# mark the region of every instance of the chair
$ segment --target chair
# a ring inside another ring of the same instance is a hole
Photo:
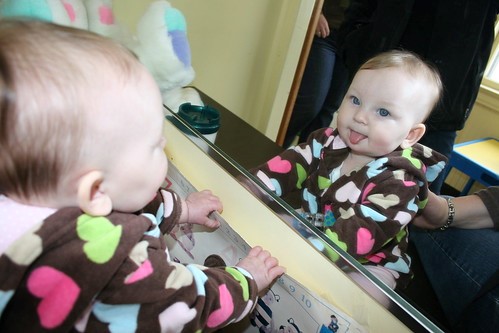
[[[467,175],[469,179],[459,195],[466,195],[475,181],[480,183],[487,187],[499,185],[499,139],[490,138],[483,138],[466,142],[455,144],[446,171],[446,178],[451,169],[455,168]]]

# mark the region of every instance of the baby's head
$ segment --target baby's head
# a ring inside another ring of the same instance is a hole
[[[398,147],[407,148],[416,143],[425,133],[425,127],[424,122],[440,100],[443,88],[441,80],[437,70],[414,54],[409,52],[396,50],[380,54],[372,58],[362,65],[356,74],[345,96],[338,113],[338,129],[342,138],[353,151],[362,155],[373,157],[381,156],[390,153]]]
[[[116,42],[90,32],[36,21],[0,20],[0,165],[0,192],[18,201],[29,204],[55,208],[78,206],[91,215],[106,215],[113,209],[129,212],[138,210],[152,199],[165,177],[167,165],[164,149],[162,103],[158,87],[152,78],[131,52]]]

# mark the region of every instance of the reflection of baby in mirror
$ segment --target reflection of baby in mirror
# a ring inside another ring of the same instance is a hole
[[[295,191],[301,191],[301,204],[305,217],[320,225],[330,240],[353,256],[375,275],[392,288],[405,286],[412,276],[410,266],[411,260],[407,254],[408,238],[407,225],[427,203],[428,183],[433,181],[445,165],[445,158],[438,153],[417,143],[425,132],[424,122],[440,99],[442,84],[438,73],[416,55],[403,51],[390,51],[376,56],[364,63],[355,76],[338,111],[337,128],[325,128],[313,132],[306,141],[288,149],[252,171],[265,185],[279,196],[284,197]],[[332,260],[337,258],[333,252]]]

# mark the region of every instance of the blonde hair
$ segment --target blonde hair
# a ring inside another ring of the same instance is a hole
[[[0,25],[0,193],[26,199],[38,196],[49,195],[58,189],[62,178],[79,163],[82,153],[82,147],[85,139],[83,135],[87,121],[90,105],[86,92],[91,88],[94,80],[99,79],[99,69],[110,68],[117,76],[112,78],[125,81],[133,74],[138,62],[131,52],[114,41],[90,32],[39,21],[1,19]]]
[[[358,70],[372,70],[386,68],[401,68],[407,71],[410,75],[424,79],[429,83],[435,87],[436,95],[433,105],[426,116],[426,119],[434,109],[438,106],[441,101],[443,90],[443,84],[439,73],[436,67],[429,63],[424,61],[424,60],[414,53],[402,50],[393,50],[381,53],[371,58],[362,65]]]

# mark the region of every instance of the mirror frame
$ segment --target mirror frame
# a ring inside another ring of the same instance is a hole
[[[289,95],[286,104],[277,136],[276,143],[281,146],[283,145],[287,129],[289,124],[296,100],[298,92],[306,65],[314,36],[316,27],[321,13],[324,2],[324,0],[316,0],[314,6],[301,52],[298,62],[296,71],[291,86]]]

